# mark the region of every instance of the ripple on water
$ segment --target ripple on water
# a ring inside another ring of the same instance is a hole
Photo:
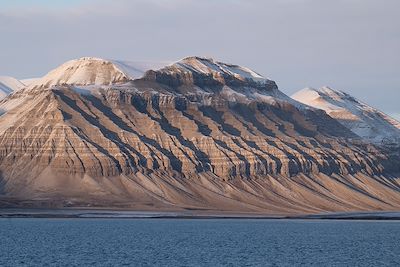
[[[23,219],[0,219],[0,266],[42,266],[47,265],[58,266],[62,265],[75,266],[89,265],[108,266],[124,265],[147,266],[290,266],[297,265],[338,266],[400,266],[400,223],[396,221],[327,221],[287,220],[193,219]]]

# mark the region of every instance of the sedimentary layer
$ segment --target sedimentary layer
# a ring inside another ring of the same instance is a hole
[[[280,92],[273,81],[259,77],[256,73],[242,67],[207,61],[197,58],[189,58],[177,64],[146,72],[141,78],[118,83],[83,86],[76,84],[37,85],[17,91],[0,102],[4,114],[0,118],[0,192],[4,203],[36,203],[33,205],[72,205],[115,206],[143,209],[203,209],[279,213],[303,213],[327,211],[382,210],[398,210],[400,201],[398,180],[394,178],[399,171],[398,159],[380,147],[365,142],[348,129],[321,110],[305,107]]]

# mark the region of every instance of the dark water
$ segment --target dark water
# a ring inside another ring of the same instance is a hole
[[[400,221],[333,221],[277,220],[202,219],[19,219],[0,219],[0,266],[86,266],[90,265],[105,266],[131,265],[136,266],[299,266],[400,266]]]

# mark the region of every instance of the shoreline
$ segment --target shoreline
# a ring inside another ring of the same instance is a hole
[[[382,220],[387,221],[400,220],[400,212],[392,211],[351,212],[312,214],[274,215],[272,214],[245,213],[205,211],[201,212],[185,211],[136,211],[113,209],[81,209],[75,208],[53,209],[31,208],[0,208],[0,219],[9,218],[22,218],[69,219],[157,219],[253,219],[276,220],[365,220]]]

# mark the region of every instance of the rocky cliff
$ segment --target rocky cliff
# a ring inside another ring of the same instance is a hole
[[[38,203],[60,205],[78,205],[119,206],[144,209],[155,208],[189,208],[270,212],[315,212],[327,210],[351,210],[396,209],[400,206],[399,183],[392,175],[398,171],[398,163],[381,148],[362,141],[359,137],[322,111],[307,108],[280,92],[274,82],[246,68],[197,57],[191,57],[157,70],[149,70],[137,78],[107,76],[100,84],[85,84],[76,79],[68,84],[64,81],[39,84],[18,91],[0,102],[0,107],[4,113],[0,118],[0,165],[1,177],[0,190],[4,204],[11,205],[18,203]],[[85,82],[97,69],[86,68],[80,75]]]

